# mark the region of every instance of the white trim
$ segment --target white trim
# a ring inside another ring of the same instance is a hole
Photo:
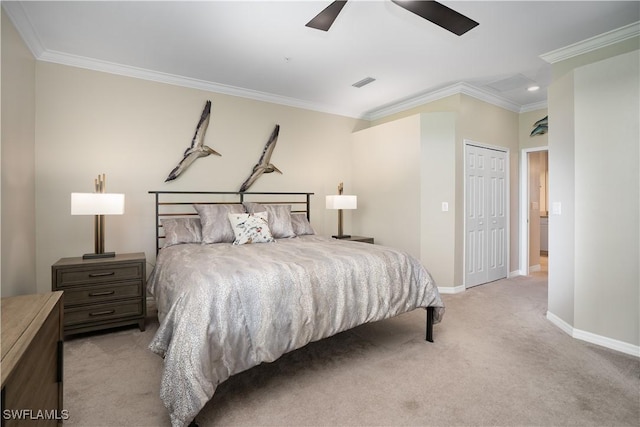
[[[548,311],[547,312],[546,316],[549,321],[559,328],[564,332],[571,336],[573,336],[573,327],[569,324],[559,317]]]
[[[253,90],[166,73],[99,60],[55,51],[47,50],[39,56],[38,60],[97,71],[179,86],[239,97],[281,105],[350,117],[361,118],[361,114],[333,106],[325,105]]]
[[[531,273],[541,271],[541,266],[542,265],[538,264],[529,267],[529,272]]]
[[[540,58],[552,64],[583,54],[626,40],[640,35],[640,21],[636,22],[584,40],[556,50],[540,55]]]
[[[617,351],[640,358],[640,346],[635,345],[599,335],[589,332],[574,328],[569,324],[551,312],[548,311],[546,316],[549,321],[573,338],[577,339]]]
[[[455,294],[460,293],[465,291],[465,289],[464,285],[460,285],[458,286],[454,286],[450,287],[444,286],[438,286],[438,290],[440,294]]]
[[[514,278],[512,277],[522,276],[524,275],[521,270],[515,270],[513,271],[508,273],[508,278]]]
[[[520,159],[520,180],[519,185],[520,201],[519,218],[519,234],[520,248],[519,253],[520,257],[519,264],[519,268],[523,275],[528,275],[531,270],[529,266],[529,229],[528,216],[529,210],[528,177],[529,172],[528,163],[528,154],[532,152],[546,151],[550,150],[548,146],[542,146],[530,148],[522,149]]]
[[[14,1],[2,1],[1,5],[4,10],[25,43],[36,59],[40,57],[45,51],[39,36],[27,15],[22,2]]]
[[[464,82],[460,82],[446,87],[408,98],[368,112],[364,116],[364,118],[371,121],[412,108],[457,94],[464,94],[517,113],[521,112],[522,107],[515,103]]]
[[[519,112],[522,113],[534,111],[548,108],[548,104],[547,101],[543,101],[539,102],[525,105],[522,106]]]
[[[20,2],[2,2],[2,6],[32,53],[37,60],[135,78],[234,96],[287,106],[372,121],[389,115],[426,104],[455,94],[464,94],[513,112],[520,113],[546,107],[546,101],[522,106],[483,89],[464,82],[458,83],[398,101],[365,113],[345,109],[339,106],[323,104],[217,83],[110,62],[46,49]]]

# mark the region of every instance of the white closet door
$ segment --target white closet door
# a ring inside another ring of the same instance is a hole
[[[465,144],[465,153],[465,287],[470,287],[502,278],[507,276],[506,217],[507,198],[506,185],[506,174],[507,156],[506,152]]]

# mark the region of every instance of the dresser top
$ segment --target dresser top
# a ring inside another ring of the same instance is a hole
[[[23,355],[32,339],[44,323],[52,309],[62,296],[62,291],[48,293],[24,295],[11,297],[4,297],[0,299],[1,303],[1,369],[2,385],[4,386],[6,380],[16,364]]]
[[[108,264],[116,262],[130,262],[134,261],[136,262],[145,261],[145,255],[142,251],[137,253],[119,253],[112,257],[89,259],[84,259],[81,257],[76,257],[62,258],[55,263],[52,267],[59,267],[75,265],[92,265],[96,266],[102,264]]]

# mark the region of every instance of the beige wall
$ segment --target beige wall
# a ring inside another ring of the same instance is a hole
[[[549,117],[553,127],[549,135],[549,154],[550,204],[561,203],[561,214],[550,213],[549,259],[549,318],[560,319],[574,336],[636,354],[640,340],[640,277],[638,269],[640,254],[640,176],[639,161],[640,108],[638,104],[640,53],[636,50],[565,72],[551,84],[549,95]]]
[[[364,125],[359,120],[197,90],[42,62],[38,62],[36,72],[37,112],[36,136],[37,272],[38,291],[50,289],[50,265],[61,257],[76,256],[93,251],[93,234],[92,217],[70,216],[70,192],[92,191],[93,179],[100,173],[107,174],[107,191],[125,193],[125,215],[106,217],[106,249],[118,252],[144,251],[150,264],[154,263],[154,205],[149,190],[204,190],[237,191],[259,158],[263,148],[276,123],[281,125],[280,136],[271,161],[284,173],[264,175],[250,189],[254,191],[290,191],[315,192],[312,201],[312,225],[321,235],[334,233],[336,218],[324,209],[324,195],[335,194],[338,182],[351,180],[350,144],[352,131]],[[206,99],[212,100],[212,114],[205,141],[223,156],[198,159],[177,181],[164,184],[165,178],[181,158],[191,139]]]
[[[358,209],[353,212],[353,234],[374,237],[376,243],[396,247],[409,252],[416,257],[420,257],[420,197],[421,179],[420,115],[415,115],[354,133],[352,149],[353,175],[353,189],[358,198]]]
[[[531,148],[544,147],[548,145],[548,133],[540,135],[530,136],[532,130],[534,129],[533,124],[545,117],[548,113],[546,108],[522,113],[518,115],[519,127],[519,141],[520,149],[527,149]]]
[[[2,9],[1,64],[1,110],[2,114],[1,147],[1,286],[0,293],[3,297],[36,292],[36,276],[35,167],[34,157],[35,149],[35,60]]]
[[[575,231],[575,328],[638,346],[640,342],[640,278],[638,261],[640,254],[639,228],[640,218],[640,167],[638,161],[640,154],[640,108],[638,98],[640,91],[640,53],[635,51],[576,69],[574,74],[575,100]]]
[[[574,196],[575,155],[574,150],[575,131],[573,74],[569,73],[550,84],[548,98],[550,123],[554,123],[549,132],[549,237],[548,296],[548,312],[558,317],[568,324],[573,324],[574,308],[574,288],[575,238],[574,219],[575,215]],[[554,203],[560,203],[561,215],[552,213]]]
[[[380,148],[368,151],[368,144],[377,147],[387,147],[384,152],[390,155],[409,143],[404,141],[399,145],[397,136],[411,128],[411,136],[415,137],[418,128],[420,141],[412,141],[410,152],[403,154],[404,162],[396,162],[394,181],[414,177],[419,173],[422,186],[409,188],[408,184],[398,188],[402,196],[397,196],[399,205],[386,204],[385,196],[372,192],[368,195],[376,205],[383,206],[385,210],[395,209],[410,218],[411,230],[416,230],[421,223],[420,231],[409,238],[409,229],[400,231],[390,224],[392,217],[380,215],[375,218],[360,220],[361,211],[354,214],[355,221],[368,225],[361,231],[374,235],[382,233],[391,242],[412,241],[405,247],[415,252],[419,250],[422,261],[431,271],[440,287],[457,287],[463,285],[464,245],[464,161],[463,156],[464,140],[470,140],[485,145],[506,148],[510,155],[509,170],[510,221],[509,226],[509,272],[518,270],[518,206],[519,198],[518,173],[519,123],[517,114],[466,95],[455,95],[375,122],[371,128],[356,133],[353,161],[365,165],[361,169],[354,165],[354,182],[366,182],[368,174],[375,174],[378,166],[388,163]],[[420,217],[414,218],[415,203],[421,203]],[[442,212],[442,202],[449,203],[449,212]]]

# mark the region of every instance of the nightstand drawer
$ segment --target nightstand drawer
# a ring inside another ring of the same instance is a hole
[[[99,322],[107,320],[115,320],[121,318],[136,316],[143,316],[143,308],[141,300],[136,300],[129,302],[122,302],[102,304],[73,308],[65,308],[64,323],[65,328],[80,324],[83,325],[93,322]]]
[[[143,283],[140,281],[131,281],[133,282],[116,283],[101,285],[94,285],[90,287],[85,287],[77,289],[65,290],[64,295],[64,303],[65,307],[81,304],[88,304],[99,303],[122,299],[139,297],[143,297]]]
[[[56,281],[58,289],[70,286],[75,286],[90,283],[95,283],[121,281],[142,278],[142,263],[132,263],[130,264],[116,264],[109,266],[103,266],[91,268],[84,267],[80,268],[70,268],[58,269],[56,272]]]

